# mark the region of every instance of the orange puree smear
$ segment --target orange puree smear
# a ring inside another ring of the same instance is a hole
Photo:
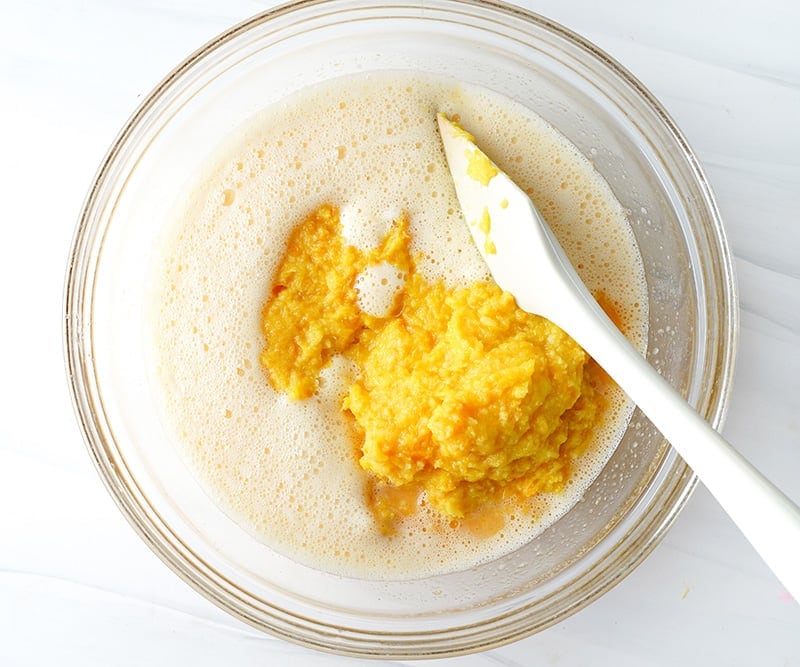
[[[583,350],[552,322],[518,309],[512,296],[489,281],[449,289],[443,282],[429,282],[415,270],[405,217],[397,220],[378,248],[366,253],[343,242],[337,208],[325,204],[294,230],[262,315],[266,344],[261,359],[273,388],[299,400],[315,394],[320,373],[335,355],[345,355],[358,369],[343,398],[342,409],[352,416],[359,465],[366,471],[365,494],[380,532],[391,535],[398,521],[416,511],[434,511],[479,533],[491,534],[503,527],[503,515],[520,511],[520,501],[539,493],[559,493],[568,484],[573,463],[584,451],[603,408],[602,375]],[[370,316],[360,310],[355,280],[364,268],[384,262],[394,265],[406,280],[386,318]]]
[[[499,173],[497,167],[491,162],[487,156],[477,149],[468,153],[467,175],[476,180],[486,187],[493,177]]]

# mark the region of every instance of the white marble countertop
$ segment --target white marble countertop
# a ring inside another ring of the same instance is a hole
[[[0,500],[0,665],[262,665],[290,663],[297,666],[349,664],[349,660],[317,653],[262,635],[225,614],[183,583],[147,549],[118,512],[92,466],[72,412],[62,359],[61,298],[69,245],[81,203],[102,156],[129,113],[172,66],[218,32],[272,4],[265,0],[68,0],[5,1],[0,8],[0,188],[5,215],[0,246]],[[735,257],[741,297],[741,330],[738,369],[725,436],[795,501],[800,501],[800,7],[790,0],[747,2],[696,0],[650,3],[627,0],[533,0],[520,3],[577,31],[613,55],[642,80],[669,109],[698,154],[715,189]],[[704,488],[700,487],[662,544],[636,571],[600,600],[556,627],[510,646],[456,661],[464,665],[631,665],[800,665],[800,610]]]

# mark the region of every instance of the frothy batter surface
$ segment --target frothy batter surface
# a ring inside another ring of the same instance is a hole
[[[457,527],[410,518],[392,538],[380,534],[366,501],[364,474],[355,461],[352,427],[340,408],[354,369],[338,357],[322,373],[318,392],[306,400],[292,401],[271,388],[258,361],[264,343],[260,328],[261,310],[293,228],[326,201],[340,208],[345,240],[367,251],[384,238],[401,211],[406,211],[418,272],[431,282],[440,280],[453,287],[489,278],[463,222],[439,140],[436,112],[457,113],[485,151],[529,193],[561,240],[590,289],[607,294],[633,342],[643,344],[646,300],[640,263],[623,212],[606,185],[573,146],[532,113],[494,94],[412,74],[389,73],[348,78],[305,91],[260,115],[229,141],[224,153],[200,173],[192,201],[165,240],[155,270],[159,286],[153,308],[157,388],[167,422],[188,465],[212,498],[255,537],[312,567],[368,578],[406,578],[462,569],[507,553],[530,539],[574,504],[610,455],[631,410],[621,395],[610,390],[608,414],[563,494],[536,496],[491,537],[465,522]]]

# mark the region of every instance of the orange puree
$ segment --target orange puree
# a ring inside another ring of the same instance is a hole
[[[298,400],[314,394],[320,372],[335,354],[345,354],[359,369],[341,404],[353,417],[359,463],[371,476],[369,499],[380,531],[391,534],[394,522],[423,504],[450,518],[470,518],[495,508],[536,494],[561,492],[569,479],[573,461],[585,450],[603,402],[588,355],[570,338],[551,322],[518,309],[512,296],[488,281],[450,289],[440,282],[429,283],[415,270],[405,218],[398,219],[379,247],[367,254],[343,242],[337,209],[324,205],[294,231],[263,313],[266,346],[261,358],[273,386]],[[387,261],[406,277],[389,316],[381,318],[368,316],[359,309],[356,278],[366,267]]]
[[[369,265],[378,264],[389,256],[402,268],[408,265],[407,253],[408,239],[406,221],[401,218],[376,250],[366,254],[344,243],[341,237],[338,210],[325,204],[310,215],[290,236],[285,257],[276,275],[262,318],[267,344],[260,358],[274,387],[295,399],[308,398],[316,392],[318,375],[334,355],[348,351],[357,343],[361,332],[371,319],[360,310],[354,284],[359,273]]]

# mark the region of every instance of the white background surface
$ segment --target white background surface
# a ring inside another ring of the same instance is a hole
[[[69,244],[84,195],[107,147],[131,111],[167,72],[194,49],[229,26],[271,5],[253,0],[1,1],[0,6],[0,191],[3,216],[0,241],[0,665],[341,665],[352,661],[310,651],[264,636],[226,615],[183,583],[145,547],[116,509],[93,468],[72,413],[62,358],[61,299]],[[544,0],[520,3],[571,28],[598,44],[639,77],[668,108],[701,158],[718,198],[738,269],[742,320],[738,369],[725,436],[796,501],[800,501],[800,7],[792,1],[681,0],[659,4],[624,0]],[[663,543],[633,574],[595,604],[546,632],[490,653],[437,663],[444,665],[612,665],[616,667],[660,665],[800,665],[800,609],[701,486]]]

